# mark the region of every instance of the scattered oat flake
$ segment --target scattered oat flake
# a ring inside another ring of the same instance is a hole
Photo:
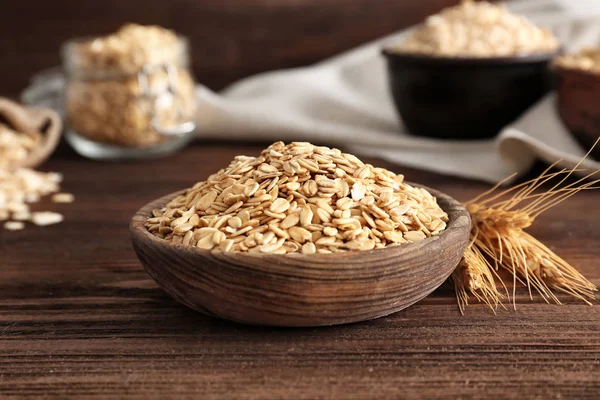
[[[64,218],[62,214],[57,213],[53,212],[45,211],[43,212],[34,212],[32,215],[31,221],[35,224],[39,226],[45,226],[55,224],[62,222]]]
[[[66,193],[62,192],[64,193],[57,193],[52,196],[52,201],[55,203],[72,203],[74,200],[74,195],[70,193]]]
[[[24,229],[25,225],[23,222],[19,221],[8,221],[4,223],[4,229],[12,231],[20,230]]]

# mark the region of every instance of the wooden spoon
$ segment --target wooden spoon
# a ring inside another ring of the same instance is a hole
[[[436,196],[439,204],[449,215],[448,228],[439,235],[419,242],[376,250],[306,255],[301,254],[287,255],[254,254],[212,251],[171,243],[156,237],[146,230],[145,224],[154,209],[161,208],[181,192],[171,194],[151,202],[136,213],[130,224],[133,246],[141,262],[151,277],[172,297],[191,308],[206,314],[242,323],[276,326],[315,326],[341,324],[373,319],[402,310],[427,296],[447,279],[458,264],[469,241],[470,217],[466,209],[454,199],[435,190],[427,189]]]
[[[8,167],[14,169],[27,167],[32,168],[36,167],[46,160],[52,153],[59,142],[62,131],[62,121],[58,114],[52,110],[47,108],[27,107],[21,105],[6,98],[0,98],[0,122],[5,123],[12,129],[17,132],[24,134],[39,132],[41,135],[41,142],[22,162],[10,164]]]

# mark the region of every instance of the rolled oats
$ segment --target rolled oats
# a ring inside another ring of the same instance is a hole
[[[52,201],[55,203],[72,203],[74,200],[74,196],[70,193],[57,193],[52,196]]]
[[[30,221],[38,225],[46,225],[60,222],[64,219],[61,214],[50,212],[32,212],[28,203],[33,203],[39,201],[41,197],[59,192],[61,187],[59,185],[62,180],[62,175],[55,173],[45,173],[26,168],[11,170],[0,168],[0,220],[9,220],[6,229],[10,230],[23,229],[21,228],[14,228],[21,226],[23,221]]]
[[[172,31],[156,26],[146,26],[127,24],[113,34],[89,40],[71,42],[66,48],[66,65],[69,75],[66,91],[66,113],[70,127],[78,134],[96,142],[131,147],[147,147],[161,142],[167,139],[155,131],[151,121],[154,115],[161,121],[161,126],[173,125],[191,117],[195,107],[193,78],[187,66],[187,50],[185,42]],[[152,69],[146,74],[150,93],[167,93],[156,102],[143,96],[138,74],[148,67]],[[168,92],[170,82],[176,78],[177,93]],[[167,71],[166,66],[172,67],[173,74]]]
[[[63,215],[55,212],[43,211],[45,212],[34,212],[31,217],[31,221],[36,225],[41,226],[45,226],[55,224],[62,222],[64,218]]]
[[[448,216],[438,205],[434,196],[425,190],[405,183],[403,176],[364,163],[354,156],[340,151],[303,142],[286,145],[277,141],[256,157],[237,156],[229,166],[195,185],[174,199],[161,210],[155,210],[146,223],[147,229],[153,234],[168,241],[219,251],[280,254],[294,253],[313,254],[328,254],[343,251],[362,251],[424,240],[428,237],[437,235],[445,229]]]
[[[484,1],[477,1],[465,0],[459,5],[447,8],[443,10],[438,14],[431,16],[406,39],[393,49],[399,52],[404,53],[422,54],[441,57],[468,57],[481,58],[515,56],[542,53],[550,53],[558,50],[560,43],[550,30],[538,27],[522,16],[513,14],[507,10],[503,4],[494,4]]]
[[[12,129],[4,123],[0,123],[0,168],[7,168],[11,165],[15,164],[19,164],[26,160],[30,153],[40,145],[42,140],[41,132],[18,132]]]
[[[25,225],[23,222],[19,221],[8,221],[3,224],[4,229],[12,231],[20,230],[24,229]]]
[[[555,66],[567,69],[585,71],[600,75],[600,47],[596,48],[586,48],[576,53],[570,54],[565,54],[560,56],[555,59],[554,64]]]

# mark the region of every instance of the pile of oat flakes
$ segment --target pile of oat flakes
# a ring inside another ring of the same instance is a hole
[[[402,175],[364,163],[355,156],[341,151],[304,142],[294,142],[287,145],[278,141],[267,148],[257,157],[237,156],[227,168],[198,183],[168,203],[164,209],[154,211],[146,226],[151,233],[168,241],[208,249],[254,253],[285,254],[289,253],[322,254],[353,250],[368,250],[418,241],[437,235],[445,229],[448,216],[438,205],[434,196],[424,189],[406,184]]]
[[[37,132],[17,132],[5,124],[0,123],[0,168],[7,168],[10,164],[20,163],[26,160],[27,156],[41,143],[41,133]]]
[[[578,70],[585,71],[600,75],[600,47],[595,48],[585,48],[576,53],[570,54],[565,54],[558,57],[554,60],[554,65],[558,67],[573,70]]]
[[[405,40],[396,47],[397,52],[427,55],[442,57],[464,57],[471,58],[504,57],[554,52],[560,47],[560,43],[550,30],[538,27],[524,17],[509,12],[503,4],[495,4],[484,1],[465,0],[459,5],[442,10],[439,14],[432,15]]]

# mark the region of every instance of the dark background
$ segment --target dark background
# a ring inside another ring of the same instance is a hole
[[[0,95],[16,96],[27,84],[31,75],[42,69],[60,64],[59,49],[62,42],[73,37],[110,33],[126,22],[163,25],[191,38],[194,70],[197,80],[216,90],[238,79],[261,71],[309,64],[420,21],[426,16],[455,3],[459,0],[40,0],[3,0],[1,9],[2,21],[0,25]]]

